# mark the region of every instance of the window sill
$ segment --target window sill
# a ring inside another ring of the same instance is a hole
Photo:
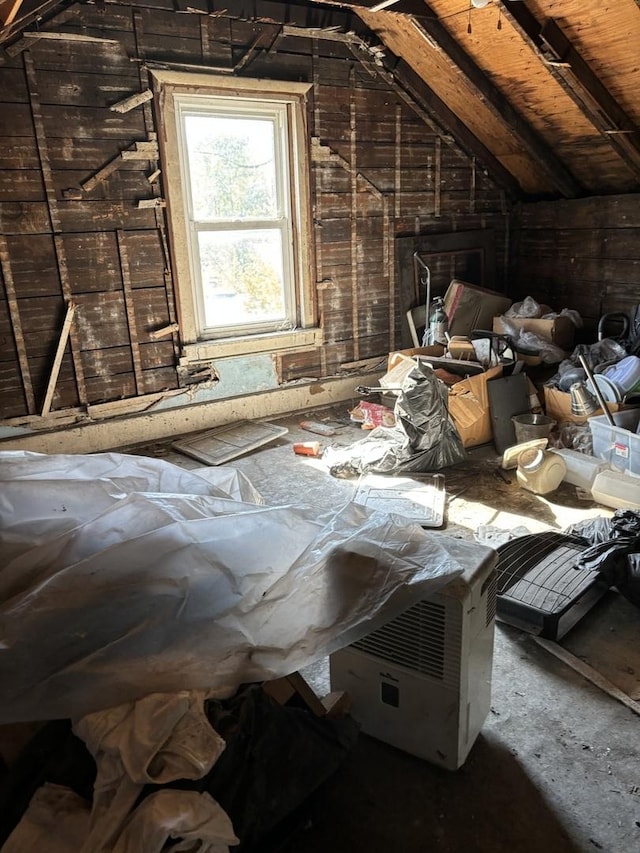
[[[181,363],[185,363],[209,360],[215,358],[220,358],[269,352],[274,353],[292,350],[312,349],[321,345],[323,336],[321,328],[309,328],[289,331],[211,341],[206,341],[190,344],[183,346]]]

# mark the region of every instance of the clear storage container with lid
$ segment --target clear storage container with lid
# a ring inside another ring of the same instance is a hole
[[[616,386],[622,396],[624,396],[637,388],[640,384],[640,358],[634,355],[629,355],[605,370],[603,375]]]

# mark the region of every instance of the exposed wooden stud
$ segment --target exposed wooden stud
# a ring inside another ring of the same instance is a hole
[[[395,286],[394,271],[391,258],[392,230],[390,211],[390,200],[385,194],[382,198],[383,214],[383,275],[386,281],[388,298],[388,309],[389,351],[393,351],[395,340]]]
[[[187,63],[174,61],[144,60],[133,60],[140,62],[143,67],[148,70],[153,70],[166,71],[171,70],[193,72],[201,74],[216,75],[224,74],[229,75],[233,75],[234,69],[226,66],[217,66],[205,63]]]
[[[439,217],[441,214],[441,140],[438,136],[435,141],[434,176],[434,216]]]
[[[394,153],[394,216],[399,219],[401,211],[401,190],[402,168],[402,109],[400,104],[396,104],[395,111]]]
[[[4,0],[6,1],[0,4],[0,26],[5,27],[9,26],[15,19],[24,0]]]
[[[133,297],[131,283],[129,262],[125,234],[119,229],[116,233],[126,313],[134,373],[134,377],[137,395],[144,394],[144,375],[142,370]]]
[[[143,104],[148,101],[153,99],[153,93],[149,88],[120,101],[110,106],[110,110],[122,114],[126,113]]]
[[[152,99],[147,99],[143,104],[143,117],[148,140],[155,143],[155,148],[151,161],[155,169],[158,166],[159,150],[157,142],[157,135],[155,132],[155,123],[152,106]],[[139,75],[141,83],[141,90],[150,89],[150,80],[148,68],[140,66],[139,71]]]
[[[476,164],[475,157],[471,158],[470,179],[470,188],[469,211],[471,214],[475,213],[476,197]]]
[[[365,190],[372,194],[377,200],[382,201],[383,199],[383,194],[376,185],[361,172],[356,172],[356,181],[363,186]]]
[[[23,58],[28,86],[30,106],[35,132],[36,142],[42,173],[48,209],[52,232],[56,233],[61,231],[56,195],[48,152],[48,148],[37,86],[37,81],[34,63],[30,54],[25,52]]]
[[[69,302],[67,306],[67,310],[60,336],[46,392],[44,401],[41,412],[41,417],[46,417],[50,410],[56,386],[60,368],[69,336],[76,307],[75,303]]]
[[[210,54],[209,20],[207,16],[202,16],[199,22],[200,48],[202,59],[205,63]]]
[[[70,347],[79,403],[86,405],[88,401],[81,351],[81,342],[79,333],[76,325],[72,324],[70,328]],[[63,296],[69,306],[72,302],[72,291],[63,237],[59,234],[54,234],[54,243],[58,268]]]
[[[30,106],[34,127],[37,147],[47,202],[47,209],[53,235],[58,271],[62,294],[66,303],[72,303],[72,295],[63,241],[60,235],[62,230],[56,193],[37,84],[37,77],[32,57],[25,51],[23,59],[27,80]],[[81,404],[87,403],[87,397],[81,353],[81,344],[76,328],[70,327],[70,346],[78,398]]]
[[[36,406],[29,364],[22,327],[19,308],[7,244],[5,235],[0,231],[0,267],[2,271],[7,299],[9,318],[17,354],[21,377],[28,413],[35,414]]]
[[[321,124],[320,101],[319,39],[315,36],[312,40],[312,114],[311,163],[314,163],[313,155],[314,149],[320,147],[319,133]],[[313,224],[315,240],[315,279],[317,283],[322,282],[324,278],[323,271],[323,255],[321,231],[321,224],[319,220],[319,214],[321,199],[317,174],[313,183],[314,194],[313,199]],[[325,305],[325,296],[324,289],[317,286],[316,293],[318,320],[319,325],[324,325]],[[327,375],[327,355],[325,347],[320,347],[320,363],[321,375]],[[286,26],[282,32],[286,32]]]
[[[352,325],[353,359],[358,360],[360,356],[359,335],[358,275],[357,247],[358,243],[357,219],[357,134],[355,96],[355,74],[352,66],[349,76],[349,134],[350,156],[350,203],[351,207],[350,216],[350,251],[351,273],[351,307]]]

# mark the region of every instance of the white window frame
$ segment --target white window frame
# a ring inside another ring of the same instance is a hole
[[[232,78],[217,75],[153,70],[154,88],[159,97],[161,132],[161,152],[180,333],[185,346],[183,355],[199,360],[206,357],[315,347],[321,343],[321,333],[317,326],[312,270],[312,239],[306,119],[306,96],[312,84]],[[194,253],[190,248],[190,224],[188,219],[189,183],[185,175],[186,164],[181,156],[180,121],[181,104],[192,105],[201,99],[202,104],[221,98],[228,99],[231,108],[235,99],[255,101],[256,108],[275,106],[287,123],[287,150],[281,160],[289,167],[291,194],[285,205],[289,215],[291,298],[295,302],[292,327],[280,331],[236,330],[204,330],[199,271],[194,269]]]

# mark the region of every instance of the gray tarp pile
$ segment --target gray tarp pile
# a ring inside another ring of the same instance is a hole
[[[232,696],[240,684],[268,680],[290,673],[360,637],[492,553],[482,546],[432,534],[351,503],[321,518],[314,509],[262,506],[245,500],[255,493],[238,478],[231,478],[244,501],[229,498],[229,474],[209,468],[207,478],[160,460],[117,454],[55,456],[18,452],[0,452],[0,723],[35,719],[76,718],[156,692],[204,689],[216,697]],[[211,478],[223,477],[227,487],[212,484]]]

